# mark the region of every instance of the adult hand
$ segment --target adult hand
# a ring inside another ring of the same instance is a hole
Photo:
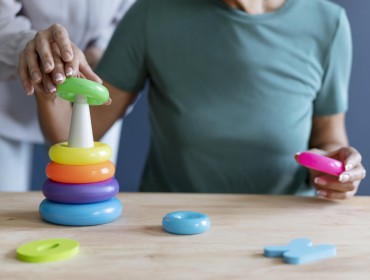
[[[29,96],[34,92],[34,84],[44,83],[44,87],[50,92],[55,91],[55,85],[63,83],[65,77],[74,76],[80,76],[101,83],[101,79],[95,74],[87,62],[83,52],[76,47],[69,39],[68,33],[64,27],[58,24],[55,24],[45,30],[39,31],[33,39],[28,42],[25,48],[20,54],[18,68],[18,73],[23,87]],[[49,75],[47,81],[44,82],[45,74]],[[52,81],[53,86],[50,85],[50,81]]]
[[[317,190],[317,196],[333,199],[344,199],[352,197],[356,194],[361,180],[365,178],[366,172],[361,162],[362,158],[359,152],[354,147],[344,147],[332,152],[326,153],[319,152],[321,154],[335,159],[344,163],[345,171],[341,173],[339,177],[333,176],[316,171],[310,170],[312,181]]]

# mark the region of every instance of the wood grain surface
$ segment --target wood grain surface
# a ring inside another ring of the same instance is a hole
[[[346,201],[330,201],[321,199],[287,196],[230,195],[214,194],[176,194],[120,193],[118,197],[123,203],[124,213],[117,221],[104,225],[85,227],[69,227],[50,224],[43,221],[39,216],[38,207],[43,198],[42,194],[37,191],[27,193],[0,193],[0,279],[106,279],[301,279],[370,279],[370,197],[356,197]],[[329,243],[337,246],[337,257],[303,265],[292,265],[284,264],[281,259],[266,258],[262,254],[264,246],[275,244],[284,244],[298,237],[306,237],[312,239],[315,244]],[[57,262],[35,264],[19,262],[15,257],[15,249],[23,244],[36,240],[49,238],[71,238],[80,242],[80,253],[71,259]],[[203,234],[188,236],[183,236],[168,234],[162,230],[161,221],[166,213],[180,210],[189,210],[202,212],[209,215],[212,221],[211,229]]]

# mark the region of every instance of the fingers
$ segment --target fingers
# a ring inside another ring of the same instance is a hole
[[[360,180],[349,180],[345,182],[340,182],[338,177],[330,176],[323,175],[325,176],[319,176],[314,179],[314,185],[317,190],[317,194],[318,196],[330,199],[346,199],[354,196],[356,193],[360,184]]]
[[[41,60],[42,67],[50,70],[53,65],[51,57],[51,53],[49,43],[46,36],[43,32],[37,32],[35,39],[28,42],[25,48],[21,53],[19,59],[18,68],[18,72],[20,79],[22,85],[28,95],[32,95],[35,89],[34,85],[42,82],[42,71],[40,63]],[[39,56],[38,52],[38,47],[40,52],[41,50],[43,55]]]
[[[44,84],[35,84],[34,87],[36,95],[36,96],[45,95],[46,97],[50,97],[52,96],[48,90],[45,90]]]
[[[74,52],[73,58],[72,60],[66,63],[65,64],[65,72],[67,77],[71,77],[73,76],[78,77],[79,75],[79,68],[80,60],[81,60],[80,56],[82,52],[72,43],[72,45],[71,43],[73,54]]]
[[[65,71],[66,77],[72,77],[76,71],[74,71],[73,67],[69,64],[67,63],[65,66]]]
[[[319,189],[317,192],[317,194],[320,198],[321,197],[328,199],[332,199],[341,200],[347,199],[352,197],[356,194],[357,190],[356,190],[349,192],[341,192],[331,191]]]
[[[60,56],[60,52],[57,45],[55,43],[51,43],[50,46],[51,53],[53,62],[54,62],[54,68],[52,72],[50,73],[45,73],[45,71],[42,71],[42,73],[43,91],[41,88],[37,87],[37,91],[39,92],[43,92],[47,94],[55,95],[56,91],[56,85],[59,84],[63,83],[65,79],[64,68],[64,63],[61,58]]]
[[[107,102],[103,104],[106,105],[110,105],[112,103],[112,99],[110,98],[108,98]]]
[[[42,78],[41,71],[39,64],[38,56],[36,52],[35,46],[35,42],[32,40],[28,42],[23,52],[24,55],[21,60],[25,61],[27,72],[28,70],[28,74],[32,81],[32,83],[40,83]]]
[[[60,53],[58,46],[54,43],[52,43],[51,46],[52,51],[53,55],[53,58],[55,65],[54,69],[52,73],[53,80],[55,84],[60,84],[64,82],[66,75],[65,77],[64,68],[64,63],[61,58]]]
[[[65,65],[65,72],[67,77],[73,76],[80,77],[94,81],[99,83],[103,83],[99,76],[95,74],[90,66],[87,62],[85,57],[82,51],[78,49],[73,43],[72,46],[74,54],[73,60]]]
[[[45,73],[49,73],[53,71],[54,67],[54,63],[51,49],[50,44],[52,40],[49,29],[45,30],[43,30],[36,33],[34,40],[30,41],[30,43],[34,42],[36,51],[40,59],[43,70]]]
[[[336,177],[331,176],[327,176],[323,175],[325,176],[320,176],[315,178],[314,181],[316,188],[319,189],[330,191],[349,192],[355,190],[356,186],[355,186],[353,181],[345,183],[340,183]]]
[[[356,193],[358,189],[359,181],[354,182],[342,183],[338,183],[338,182],[335,178],[333,179],[327,178],[329,177],[324,178],[322,178],[326,176],[323,176],[315,178],[315,186],[317,189],[317,196],[329,199],[346,199],[354,196]]]
[[[332,157],[343,162],[345,166],[346,171],[350,170],[354,168],[361,163],[362,159],[361,155],[355,148],[351,147],[343,147],[338,150],[331,152],[327,154],[328,157]]]
[[[345,155],[345,159],[343,161],[345,165],[345,170],[348,171],[356,167],[361,164],[362,159],[361,155],[355,148],[351,147],[345,147],[347,148],[343,148],[345,152],[343,152],[347,155]]]
[[[60,51],[60,55],[63,62],[68,62],[72,61],[73,57],[73,52],[71,44],[68,33],[64,27],[59,24],[54,24],[48,29],[37,32],[34,40],[35,48],[40,59],[43,70],[47,73],[51,73],[54,69],[54,61],[51,48],[51,44],[54,43],[57,45]]]
[[[325,175],[316,177],[314,180],[314,184],[317,189],[317,196],[324,197],[330,199],[346,199],[354,196],[358,189],[360,182],[366,175],[366,171],[361,164],[355,168],[350,171],[343,172],[337,179],[337,177]]]
[[[32,84],[28,73],[28,69],[24,57],[25,55],[23,51],[20,55],[20,57],[18,67],[18,73],[20,81],[22,85],[22,86],[26,92],[27,95],[32,95],[34,91],[34,88]]]
[[[67,31],[64,27],[59,24],[55,24],[50,27],[51,32],[51,35],[53,40],[59,48],[61,57],[64,62],[71,62],[73,58],[73,52],[69,36]]]
[[[45,73],[43,73],[43,78],[42,76],[43,81],[43,85],[46,92],[53,95],[56,94],[56,86],[53,81],[51,74]]]
[[[349,170],[342,173],[339,177],[339,181],[343,183],[351,181],[358,181],[364,179],[366,176],[366,171],[363,167],[361,163],[360,164]]]

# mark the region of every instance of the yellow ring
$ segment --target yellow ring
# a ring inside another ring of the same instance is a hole
[[[94,148],[78,148],[68,147],[67,142],[64,142],[53,145],[49,150],[49,156],[52,161],[60,164],[67,165],[89,165],[98,164],[108,160],[112,156],[112,152],[111,148],[107,144],[99,142],[94,142]]]

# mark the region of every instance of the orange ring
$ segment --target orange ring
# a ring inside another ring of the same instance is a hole
[[[54,181],[64,183],[72,183],[76,184],[83,183],[92,183],[107,180],[113,177],[115,172],[115,168],[114,163],[108,160],[102,163],[90,165],[65,165],[52,162],[49,163],[46,168],[46,174],[48,178]]]

